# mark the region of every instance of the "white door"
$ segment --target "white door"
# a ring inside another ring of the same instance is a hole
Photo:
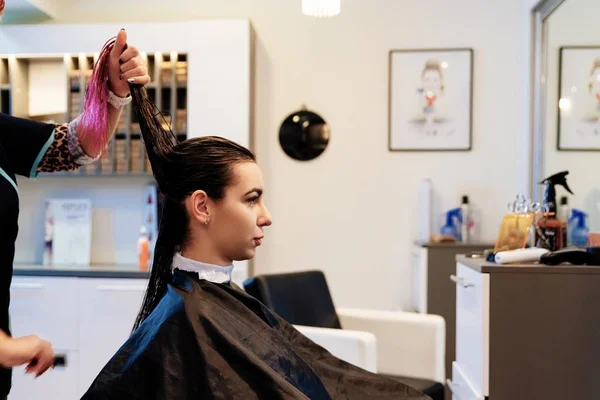
[[[470,381],[466,378],[464,373],[456,362],[453,362],[452,367],[452,380],[447,382],[451,392],[452,392],[452,400],[485,400],[485,397],[477,392],[473,387]]]
[[[79,388],[81,396],[85,393],[100,371],[129,337],[136,317],[141,305],[147,284],[147,279],[97,279],[79,279],[80,318],[79,333],[81,366],[79,376]]]

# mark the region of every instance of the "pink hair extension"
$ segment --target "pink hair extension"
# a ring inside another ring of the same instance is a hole
[[[108,143],[107,137],[108,121],[108,111],[107,107],[108,91],[107,80],[108,82],[108,64],[110,53],[116,41],[116,37],[108,40],[103,47],[94,68],[86,90],[83,110],[79,123],[81,131],[90,136],[90,151],[94,154],[100,154],[106,147]]]

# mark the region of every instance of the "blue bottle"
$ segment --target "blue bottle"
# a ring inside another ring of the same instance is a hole
[[[455,224],[454,221],[456,219],[462,225],[462,214],[460,208],[455,208],[450,210],[446,214],[446,223],[441,229],[441,234],[445,236],[449,236],[454,238],[458,241],[461,241],[460,230]]]
[[[571,245],[579,247],[586,247],[588,243],[588,239],[589,229],[586,225],[586,219],[588,215],[584,212],[577,209],[573,209],[572,212],[571,217],[569,220],[569,225],[572,226],[570,235],[571,241]]]

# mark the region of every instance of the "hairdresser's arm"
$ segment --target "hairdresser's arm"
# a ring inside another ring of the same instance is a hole
[[[115,45],[112,50],[109,59],[108,66],[109,88],[114,95],[121,98],[127,98],[130,94],[129,84],[147,85],[150,81],[147,69],[137,48],[130,46],[126,48],[127,36],[125,30],[121,30],[118,35]],[[87,155],[93,159],[97,158],[101,154],[93,154],[91,143],[92,135],[87,135],[86,127],[78,123],[77,130],[78,138],[82,149]],[[122,111],[122,107],[117,108],[107,103],[108,111],[107,142],[110,140],[115,130]]]
[[[42,374],[51,367],[53,366],[55,356],[51,344],[47,341],[33,335],[16,338],[9,337],[4,331],[0,330],[0,365],[6,368],[10,368],[20,365],[27,364],[26,373],[32,373],[38,376]]]
[[[68,124],[48,125],[46,130],[29,128],[25,129],[17,127],[27,123],[32,126],[33,122],[23,121],[19,124],[15,123],[15,132],[43,131],[44,135],[39,135],[40,146],[28,145],[32,148],[31,163],[24,163],[22,175],[34,177],[40,172],[72,171],[83,165],[95,162],[100,156],[99,150],[92,151],[93,134],[89,134],[93,127],[84,125],[79,117]],[[124,51],[127,37],[124,30],[118,34],[116,43],[111,52],[108,63],[108,73],[109,79],[108,88],[115,96],[123,99],[129,96],[129,84],[145,85],[151,81],[139,51],[131,45]],[[121,106],[115,106],[107,103],[107,119],[106,136],[108,142],[114,133],[122,110]],[[17,143],[17,139],[13,139],[9,143]],[[38,150],[41,156],[36,157]],[[41,147],[46,142],[47,146]],[[32,159],[36,159],[35,164]]]

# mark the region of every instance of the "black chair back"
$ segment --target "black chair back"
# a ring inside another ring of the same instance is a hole
[[[305,271],[299,272],[278,274],[260,275],[249,279],[244,282],[244,288],[246,292],[256,298],[269,308],[291,324],[327,328],[342,329],[323,271]]]

